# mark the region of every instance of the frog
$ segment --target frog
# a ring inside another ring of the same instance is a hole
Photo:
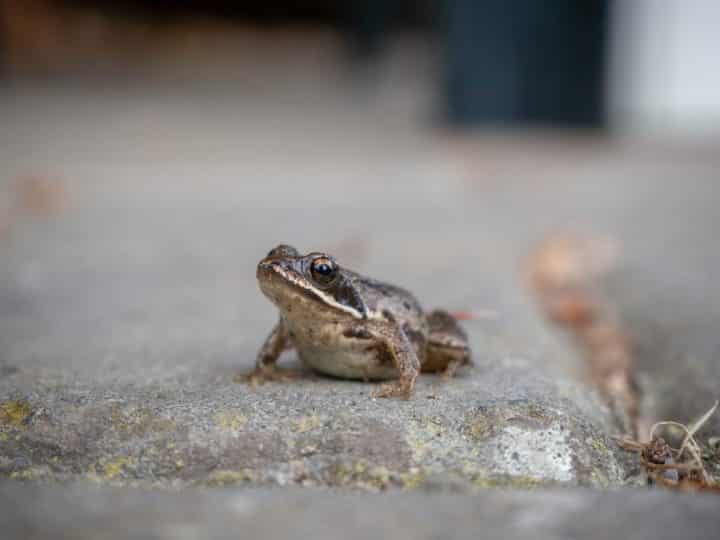
[[[383,382],[370,394],[375,398],[395,397],[408,399],[412,396],[417,378],[421,371],[441,373],[444,378],[451,378],[461,366],[472,365],[468,336],[456,318],[444,310],[424,311],[415,296],[403,288],[365,276],[340,265],[332,255],[317,251],[303,255],[295,248],[285,243],[271,249],[258,263],[256,274],[260,290],[279,310],[279,319],[258,352],[255,368],[249,378],[256,382],[285,378],[276,363],[283,352],[295,349],[301,361],[316,372],[338,378]]]

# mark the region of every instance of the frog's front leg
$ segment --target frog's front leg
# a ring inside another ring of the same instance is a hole
[[[410,398],[414,389],[415,381],[420,371],[420,362],[414,348],[405,333],[398,325],[388,326],[372,326],[368,329],[375,339],[386,348],[400,374],[398,382],[381,385],[377,390],[373,392],[372,397],[380,398],[395,397]]]
[[[290,339],[290,334],[285,321],[281,318],[273,328],[258,352],[256,363],[256,371],[264,370],[275,369],[279,356],[286,350],[292,347]]]
[[[281,354],[285,351],[293,347],[289,330],[285,321],[281,318],[272,330],[261,347],[257,356],[255,370],[242,378],[253,385],[269,381],[277,380],[281,381],[290,379],[294,377],[295,373],[287,370],[280,370],[277,366],[277,362]]]

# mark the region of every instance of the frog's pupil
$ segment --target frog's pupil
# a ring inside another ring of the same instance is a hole
[[[332,261],[325,258],[318,258],[312,263],[311,270],[312,275],[318,283],[327,285],[334,279],[336,271],[336,266]]]

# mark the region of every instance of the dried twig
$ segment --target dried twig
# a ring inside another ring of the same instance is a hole
[[[681,446],[680,451],[682,452],[689,440],[692,439],[697,432],[709,419],[716,411],[720,403],[720,401],[716,401],[712,407],[708,411],[692,424],[690,428],[688,429],[687,434]]]
[[[694,437],[700,429],[718,409],[720,403],[716,401],[711,408],[689,427],[679,422],[671,421],[658,422],[651,427],[649,443],[642,443],[626,438],[615,438],[620,447],[639,454],[641,465],[650,479],[659,485],[680,489],[699,489],[715,491],[720,491],[720,487],[707,472],[702,457],[702,447]],[[682,430],[685,434],[680,448],[673,448],[661,437],[656,434],[661,428],[671,426]],[[661,473],[668,471],[677,471],[677,478],[669,478]]]

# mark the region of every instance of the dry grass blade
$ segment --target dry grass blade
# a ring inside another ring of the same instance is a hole
[[[673,421],[664,421],[655,423],[650,430],[650,442],[642,443],[630,439],[614,437],[620,448],[639,454],[642,467],[646,472],[650,480],[659,485],[684,490],[704,490],[716,492],[720,491],[720,487],[707,472],[702,455],[702,447],[695,438],[696,434],[717,410],[720,404],[716,401],[711,408],[689,427],[679,422]],[[679,429],[684,432],[683,441],[679,449],[671,448],[658,433],[663,427],[671,427]],[[664,474],[671,471],[676,472],[676,478],[670,479]]]
[[[694,437],[697,432],[709,419],[716,411],[720,403],[720,401],[716,401],[712,407],[703,415],[696,421],[694,422],[688,430],[687,434],[680,448],[681,453],[690,439]]]
[[[694,463],[692,467],[697,470],[705,484],[712,485],[713,483],[712,479],[706,470],[702,458],[702,449],[695,439],[694,436],[697,432],[717,410],[719,403],[716,401],[712,407],[704,414],[690,427],[678,422],[668,421],[659,422],[654,425],[651,430],[651,439],[655,438],[655,433],[658,428],[666,426],[672,426],[683,430],[685,433],[680,449],[672,449],[678,460],[682,460],[685,450],[689,453]]]

